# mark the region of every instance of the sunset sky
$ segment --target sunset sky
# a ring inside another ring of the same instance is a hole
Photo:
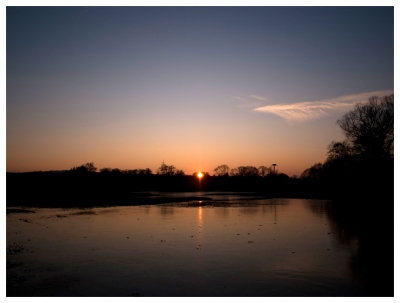
[[[300,174],[312,164],[326,160],[327,146],[332,141],[345,139],[336,121],[357,102],[366,101],[373,95],[383,96],[394,92],[394,7],[50,7],[7,7],[6,12],[6,167],[8,172],[62,170],[90,162],[99,168],[108,167],[124,169],[149,168],[155,172],[163,160],[188,174],[200,170],[211,172],[219,165],[225,164],[232,168],[240,166],[269,166],[275,162],[279,171],[289,175]]]

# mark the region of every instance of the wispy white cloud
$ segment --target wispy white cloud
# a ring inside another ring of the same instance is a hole
[[[233,98],[240,101],[241,102],[237,105],[240,107],[254,107],[260,105],[260,101],[264,101],[269,100],[266,98],[261,96],[255,95],[251,95],[248,97],[239,97],[237,96]]]
[[[265,101],[269,99],[266,98],[261,96],[255,95],[251,95],[249,96],[255,99]]]
[[[303,122],[323,117],[336,112],[345,112],[351,110],[356,103],[365,102],[372,96],[379,96],[377,97],[388,95],[393,93],[393,90],[381,90],[383,91],[378,91],[356,94],[342,96],[335,98],[316,101],[311,101],[287,104],[281,104],[269,105],[255,108],[254,110],[273,114],[281,117],[288,121],[297,122]]]

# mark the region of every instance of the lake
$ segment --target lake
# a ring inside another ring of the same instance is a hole
[[[354,264],[360,254],[360,239],[357,234],[349,235],[331,213],[332,201],[322,200],[288,199],[265,199],[254,197],[250,194],[220,193],[198,193],[198,200],[185,202],[185,197],[194,193],[166,194],[182,202],[170,202],[156,205],[128,206],[79,209],[35,208],[17,208],[7,209],[7,296],[230,296],[367,296],[370,282],[366,280],[368,267],[362,261]]]

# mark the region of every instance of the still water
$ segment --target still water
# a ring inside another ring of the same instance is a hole
[[[328,213],[330,201],[285,199],[264,199],[252,200],[251,196],[214,194],[207,194],[214,200],[151,205],[80,209],[25,209],[33,212],[10,212],[7,216],[7,296],[253,296],[362,296],[366,294],[362,280],[355,276],[350,263],[358,248],[357,239],[345,239]]]

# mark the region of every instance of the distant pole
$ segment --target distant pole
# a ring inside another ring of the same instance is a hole
[[[275,167],[278,165],[276,164],[272,164],[272,165],[274,168],[274,176],[276,172],[275,171]]]

